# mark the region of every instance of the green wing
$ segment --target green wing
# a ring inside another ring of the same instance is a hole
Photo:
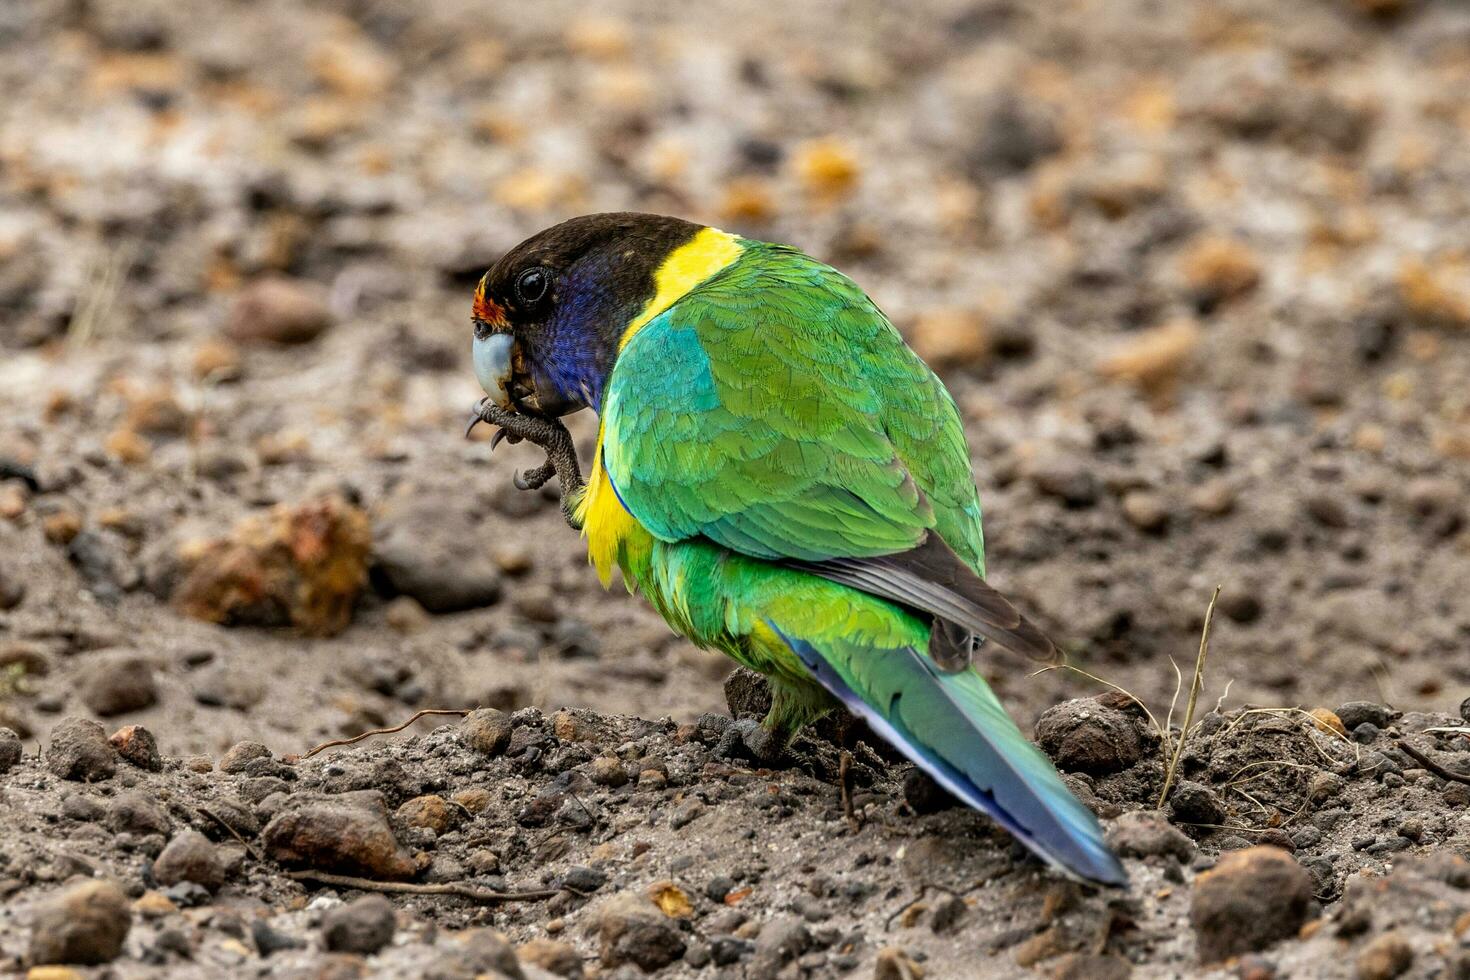
[[[687,295],[633,336],[619,356],[604,400],[603,461],[623,504],[654,535],[668,542],[701,536],[753,557],[810,561],[890,555],[916,548],[932,528],[976,574],[984,574],[980,513],[959,416],[945,388],[860,288],[840,273],[789,248],[752,242],[739,260]]]

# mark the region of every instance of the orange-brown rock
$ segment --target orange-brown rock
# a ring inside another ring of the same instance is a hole
[[[202,620],[224,624],[291,625],[310,635],[332,635],[349,625],[354,604],[366,581],[371,538],[367,514],[336,496],[327,496],[295,506],[279,505],[268,513],[246,518],[229,534],[220,538],[184,541],[176,551],[180,569],[171,599],[182,612]]]

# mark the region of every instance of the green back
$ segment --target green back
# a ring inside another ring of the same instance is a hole
[[[846,276],[788,247],[747,241],[745,255],[674,304],[630,339],[615,365],[604,399],[603,461],[623,504],[655,537],[668,542],[701,536],[754,557],[807,559],[872,556],[908,550],[932,528],[980,575],[984,570],[980,510],[959,415],[946,389],[861,289]]]

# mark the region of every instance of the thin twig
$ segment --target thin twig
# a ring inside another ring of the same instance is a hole
[[[1167,799],[1190,731],[1197,702],[1203,684],[1203,673],[1206,660],[1215,607],[1222,587],[1217,584],[1206,612],[1198,654],[1180,735],[1168,767],[1156,809],[1162,809]]]
[[[394,727],[371,730],[349,738],[328,741],[314,747],[299,758],[304,759],[310,758],[328,748],[353,744],[372,736],[397,733],[409,727],[422,718],[428,716],[452,715],[462,717],[470,713],[471,709],[421,709],[403,723]]]
[[[309,870],[287,871],[286,876],[299,881],[310,881],[338,887],[384,892],[429,895],[452,895],[488,904],[522,901],[539,901],[551,898],[558,894],[559,889],[546,889],[515,892],[502,892],[455,883],[421,884],[407,882],[381,881]]]
[[[1224,830],[1243,833],[1264,833],[1273,828],[1258,828],[1241,825],[1206,823],[1183,821],[1177,821],[1177,826],[1186,826],[1212,830]]]
[[[1178,699],[1183,687],[1182,674],[1172,656],[1168,659],[1176,677],[1176,684],[1165,720],[1163,728],[1163,745],[1165,757],[1171,757],[1173,751],[1172,720],[1177,704]]]
[[[1445,779],[1463,784],[1470,785],[1470,774],[1453,771],[1436,762],[1420,751],[1401,739],[1397,744],[1399,748],[1429,771]]]
[[[1270,807],[1268,807],[1254,796],[1236,786],[1229,788],[1251,802],[1259,808],[1269,817],[1272,811]]]
[[[844,749],[840,752],[838,779],[842,806],[847,821],[852,832],[856,834],[861,831],[862,825],[855,811],[850,786],[850,769],[853,759],[849,751]]]
[[[250,856],[259,862],[264,862],[264,857],[251,843],[246,840],[227,822],[221,817],[210,809],[201,806],[196,808],[199,813],[210,818],[231,835],[236,841],[242,845]]]

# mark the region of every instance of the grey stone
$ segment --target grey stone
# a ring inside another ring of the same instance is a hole
[[[396,914],[390,901],[381,895],[370,895],[331,909],[324,917],[322,927],[323,940],[327,950],[367,955],[375,953],[391,942],[396,930]]]
[[[47,769],[59,778],[80,781],[95,781],[111,777],[116,771],[118,757],[103,727],[95,721],[78,718],[67,718],[53,728],[45,756]]]

